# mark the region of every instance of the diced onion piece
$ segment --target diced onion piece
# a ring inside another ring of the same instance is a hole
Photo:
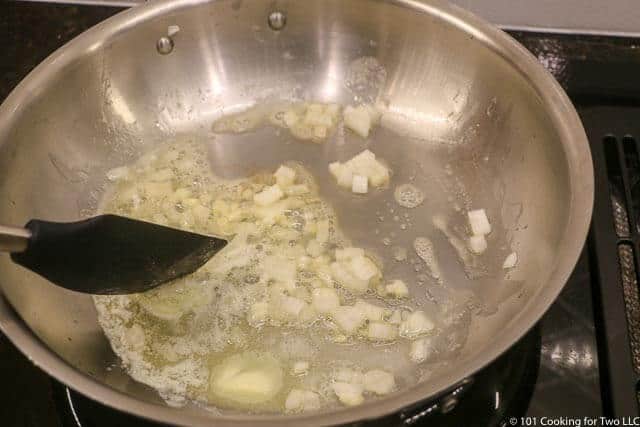
[[[352,182],[352,186],[351,188],[353,193],[362,194],[366,194],[368,191],[368,181],[367,177],[360,175],[353,175]]]
[[[376,164],[372,166],[371,172],[369,176],[369,181],[373,187],[378,187],[388,183],[390,178],[389,174],[389,170],[385,166],[380,163],[376,161]]]
[[[398,336],[398,330],[396,326],[381,322],[373,321],[368,324],[367,331],[367,336],[369,340],[376,341],[391,341],[395,340]]]
[[[427,317],[423,311],[418,310],[410,314],[400,325],[400,335],[406,338],[413,339],[430,332],[434,329],[434,323]]]
[[[513,268],[517,264],[518,258],[517,253],[515,252],[511,252],[506,258],[503,264],[502,268],[505,269],[509,269]]]
[[[363,312],[352,306],[340,306],[335,308],[331,312],[331,317],[340,329],[347,334],[351,335],[357,331],[364,323],[366,319]]]
[[[367,106],[360,106],[356,107],[348,106],[345,109],[343,114],[345,126],[350,129],[363,138],[367,138],[372,124],[370,115]]]
[[[349,368],[340,368],[333,372],[332,379],[337,382],[345,382],[360,385],[362,385],[364,381],[364,377],[362,373],[356,370]]]
[[[364,374],[364,390],[380,395],[388,394],[394,390],[396,386],[394,377],[391,373],[377,369],[369,371]]]
[[[336,249],[335,256],[337,261],[344,261],[349,260],[356,257],[364,256],[365,254],[364,250],[360,248],[350,247],[342,249]]]
[[[432,352],[431,339],[424,337],[416,340],[411,343],[410,348],[410,357],[412,361],[416,363],[420,363],[426,360]]]
[[[279,185],[275,183],[275,185],[267,187],[259,193],[255,194],[253,198],[255,203],[260,206],[267,206],[272,204],[276,202],[282,198],[284,194]]]
[[[340,174],[340,173],[344,167],[345,166],[338,161],[329,164],[328,168],[331,175],[333,175],[336,180],[337,180]]]
[[[367,178],[367,191],[369,186],[377,187],[386,184],[389,180],[389,171],[381,162],[377,160],[374,153],[369,150],[365,150],[344,163],[334,162],[329,165],[329,171],[335,178],[339,186],[349,188],[355,192],[354,185],[357,190],[364,190],[363,181],[359,178],[354,182],[354,176],[361,176]]]
[[[285,402],[285,411],[290,413],[312,411],[320,410],[321,405],[320,398],[318,394],[312,391],[297,389],[292,389],[288,395]]]
[[[329,128],[333,125],[335,118],[333,113],[333,116],[329,110],[328,112],[324,105],[320,104],[309,104],[305,115],[303,120],[307,124],[312,126]]]
[[[281,221],[284,216],[284,212],[289,208],[290,204],[289,205],[290,199],[285,199],[272,204],[268,206],[255,206],[257,207],[251,211],[259,219],[261,223],[268,225],[272,225],[276,223]]]
[[[293,184],[295,180],[296,174],[295,170],[286,166],[280,166],[273,175],[276,179],[276,183],[282,188],[287,187]]]
[[[340,402],[347,406],[356,406],[362,404],[364,400],[363,393],[363,387],[360,385],[342,382],[334,382],[332,385],[333,390]]]
[[[376,276],[380,276],[380,271],[374,262],[365,256],[359,256],[351,259],[349,263],[352,273],[359,279],[367,282]]]
[[[339,186],[347,188],[351,188],[353,179],[353,174],[352,170],[345,165],[338,162],[334,162],[329,165],[329,170],[336,180]]]
[[[366,170],[370,169],[372,165],[376,164],[376,158],[375,154],[371,151],[366,149],[356,155],[350,160],[346,163],[349,165],[358,170]]]
[[[281,390],[283,377],[282,370],[277,360],[270,355],[248,352],[231,356],[225,359],[211,370],[209,392],[215,400],[231,401],[237,404],[247,407],[269,401]]]
[[[335,262],[330,265],[332,277],[344,287],[354,293],[359,294],[365,293],[369,287],[369,281],[357,278],[350,270],[346,268],[344,264],[340,262]]]
[[[267,320],[269,311],[269,304],[265,301],[260,301],[252,304],[247,315],[247,321],[251,326],[255,326],[259,325]]]
[[[298,318],[307,305],[307,303],[301,299],[285,295],[280,295],[275,299],[276,301],[272,308],[272,315],[283,320],[294,320]]]
[[[180,31],[180,27],[177,25],[169,25],[167,29],[167,36],[170,37],[174,36],[176,34]]]
[[[487,243],[486,239],[484,235],[474,235],[469,238],[469,249],[475,254],[480,254],[484,252],[487,248]]]
[[[370,321],[382,321],[384,316],[389,312],[389,310],[379,306],[366,302],[362,300],[357,300],[354,307],[363,312],[366,319]]]
[[[396,279],[385,285],[385,295],[390,296],[397,298],[406,298],[409,294],[408,287],[402,280]]]
[[[329,221],[327,220],[322,220],[317,222],[316,235],[316,240],[320,243],[326,243],[329,239]]]
[[[332,311],[340,305],[340,301],[339,297],[337,293],[334,289],[330,288],[317,288],[312,290],[312,303],[314,307],[317,312],[323,314],[328,313]]]
[[[108,180],[112,181],[116,181],[118,180],[127,178],[129,174],[129,168],[125,166],[121,166],[107,171],[106,175]]]
[[[293,364],[292,371],[293,375],[302,376],[300,375],[305,375],[308,373],[309,369],[309,362],[305,361],[297,361]]]
[[[486,235],[491,233],[491,226],[489,222],[488,218],[484,209],[476,209],[468,212],[468,218],[471,229],[473,235]]]

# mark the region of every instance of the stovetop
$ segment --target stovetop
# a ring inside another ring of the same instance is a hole
[[[633,135],[640,135],[640,73],[639,39],[512,32],[512,36],[526,46],[565,88],[579,111],[591,143],[596,171],[596,199],[593,224],[589,240],[566,287],[539,324],[512,349],[478,376],[453,409],[440,407],[425,419],[440,425],[509,425],[512,417],[526,416],[550,419],[638,415],[636,384],[640,370],[640,312],[636,270],[639,238],[635,210],[640,204],[640,194],[635,185],[640,179],[640,159]],[[32,365],[5,337],[0,334],[0,421],[5,426],[61,426],[143,425],[142,421],[108,409],[66,388]],[[4,99],[16,84],[35,66],[54,50],[89,27],[118,12],[118,8],[6,2],[0,0],[0,31],[3,46],[0,63],[0,101]],[[405,413],[405,420],[413,414],[432,410],[428,406]],[[400,424],[402,419],[385,420],[378,425]],[[627,329],[627,321],[638,328]]]

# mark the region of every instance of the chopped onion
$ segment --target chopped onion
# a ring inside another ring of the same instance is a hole
[[[254,201],[257,205],[262,206],[267,206],[272,204],[279,200],[285,195],[278,184],[274,185],[266,188],[261,192],[254,195]]]
[[[330,263],[331,273],[332,277],[340,284],[347,289],[354,293],[359,294],[365,293],[369,287],[369,281],[357,278],[345,265],[344,263],[338,262]]]
[[[362,194],[366,194],[368,191],[368,181],[367,177],[360,175],[353,175],[352,184],[352,192],[355,193]]]
[[[280,295],[276,299],[277,303],[273,304],[271,312],[273,316],[285,320],[296,320],[303,310],[307,306],[306,302],[298,298],[285,295]]]
[[[407,285],[401,280],[396,279],[387,284],[384,289],[387,296],[391,296],[397,298],[403,298],[408,297],[409,293]]]
[[[376,187],[386,184],[389,180],[389,170],[381,162],[377,160],[375,154],[368,150],[363,151],[351,159],[344,163],[336,162],[329,164],[329,170],[336,180],[339,186],[350,189],[355,192],[366,192],[361,178],[353,179],[357,176],[366,177],[367,181],[367,192],[369,185]]]
[[[473,210],[468,212],[468,218],[471,229],[472,230],[472,234],[477,236],[482,235],[486,235],[491,233],[491,226],[489,222],[488,218],[484,209],[479,209],[477,210]]]
[[[416,340],[411,343],[410,350],[410,356],[411,360],[417,363],[421,363],[427,359],[431,353],[432,350],[431,341],[429,338],[424,337]]]
[[[318,394],[312,391],[297,389],[292,389],[288,395],[285,402],[285,410],[290,413],[295,412],[302,412],[319,410],[321,406],[320,398]]]
[[[484,235],[474,235],[469,238],[469,248],[472,252],[476,254],[480,254],[484,252],[487,248],[487,242]]]
[[[312,290],[312,303],[317,312],[323,314],[330,312],[339,306],[340,302],[339,296],[335,290],[330,288],[317,288]]]
[[[350,383],[340,382],[334,382],[332,385],[334,392],[338,398],[341,403],[348,406],[354,406],[362,404],[364,400],[363,393],[363,387],[359,385]]]
[[[364,377],[361,372],[350,368],[340,368],[333,372],[332,377],[334,381],[341,382],[345,382],[360,385],[362,385],[364,381]]]
[[[411,339],[416,338],[433,330],[435,325],[425,314],[423,311],[418,310],[410,314],[400,325],[400,336]]]
[[[177,25],[169,25],[167,29],[167,36],[170,37],[174,36],[176,34],[180,31],[180,27]]]
[[[280,166],[273,175],[276,179],[276,183],[282,188],[288,187],[293,184],[295,180],[296,175],[296,171],[286,166]]]
[[[380,395],[388,394],[394,390],[396,386],[394,377],[391,373],[377,369],[369,371],[364,374],[364,390]]]
[[[349,335],[351,335],[357,331],[364,323],[366,319],[364,312],[352,306],[341,306],[334,308],[331,312],[331,316],[334,321],[342,331]]]
[[[363,280],[367,282],[376,276],[380,275],[380,271],[376,265],[369,258],[365,256],[359,256],[351,259],[349,263],[351,271],[358,279]]]
[[[371,128],[379,119],[380,115],[376,108],[370,105],[363,105],[357,107],[347,106],[345,109],[343,114],[345,126],[350,129],[363,138],[367,138]]]
[[[514,268],[517,263],[518,259],[517,252],[513,252],[508,255],[504,261],[502,268],[505,269],[509,269]]]

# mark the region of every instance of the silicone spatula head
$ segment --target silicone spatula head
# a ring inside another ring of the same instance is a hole
[[[35,272],[59,286],[76,291],[93,294],[126,294],[142,292],[192,272],[199,268],[227,244],[226,240],[114,215],[102,215],[78,222],[62,223],[32,220],[25,227],[31,232],[25,251],[11,253],[13,261]]]

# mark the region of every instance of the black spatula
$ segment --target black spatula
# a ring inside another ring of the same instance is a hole
[[[141,292],[195,271],[227,244],[227,240],[198,234],[114,215],[102,215],[78,222],[62,223],[32,220],[23,228],[17,228],[0,226],[0,251],[10,252],[14,262],[35,272],[57,285],[70,290],[93,294],[125,294]]]

